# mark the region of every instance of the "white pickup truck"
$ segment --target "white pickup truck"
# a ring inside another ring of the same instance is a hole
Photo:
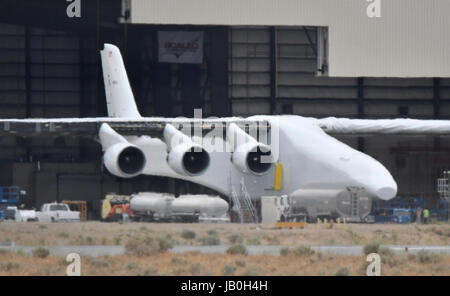
[[[53,202],[55,203],[47,203],[42,205],[40,211],[36,213],[37,221],[44,222],[57,222],[61,221],[72,222],[76,222],[80,221],[80,211],[71,211],[67,204],[59,203]]]

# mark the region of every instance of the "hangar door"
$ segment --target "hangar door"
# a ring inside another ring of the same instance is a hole
[[[58,201],[67,200],[82,200],[89,201],[102,199],[101,190],[101,176],[85,175],[58,175],[58,193],[57,195]]]

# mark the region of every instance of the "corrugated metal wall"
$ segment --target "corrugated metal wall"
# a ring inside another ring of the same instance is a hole
[[[4,24],[0,24],[0,118],[24,118],[29,117],[38,118],[96,116],[97,96],[97,66],[95,60],[94,42],[63,32],[23,26]],[[5,138],[1,140],[0,152],[0,159],[24,161],[24,155],[33,155],[42,160],[49,158],[63,161],[79,159],[80,155],[80,140],[68,138],[52,140],[34,139],[30,140],[19,138]]]

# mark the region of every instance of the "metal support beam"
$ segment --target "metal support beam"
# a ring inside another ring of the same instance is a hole
[[[270,30],[270,44],[271,48],[270,53],[270,89],[271,93],[270,98],[270,113],[271,115],[276,114],[276,109],[277,87],[277,31],[276,27],[271,27]]]
[[[357,80],[357,84],[358,112],[358,118],[365,118],[364,101],[364,78],[360,77]],[[358,137],[358,150],[362,152],[364,152],[365,148],[365,139],[362,137]]]
[[[25,81],[26,95],[25,93],[26,99],[26,108],[25,117],[27,118],[32,117],[31,110],[31,48],[30,41],[31,43],[30,33],[30,29],[29,25],[26,25],[25,28]]]
[[[307,38],[310,46],[311,46],[312,49],[315,54],[316,59],[318,55],[317,51],[317,48],[312,39],[310,35],[306,26],[304,26],[302,27]]]
[[[364,102],[364,78],[361,78],[361,77],[357,79],[357,89],[358,107],[358,118],[363,118],[365,117]]]
[[[441,99],[440,90],[440,82],[441,82],[439,78],[433,78],[433,118],[436,119],[440,119],[441,115],[440,112],[440,97]],[[439,137],[434,137],[434,151],[440,151],[441,146],[441,142]]]
[[[229,51],[228,47],[229,39],[229,27],[215,27],[210,30],[211,42],[211,56],[208,60],[208,75],[210,75],[211,87],[211,115],[216,116],[230,116],[232,111],[232,101],[229,95],[229,63],[228,65]]]
[[[433,81],[433,109],[434,119],[440,119],[440,79],[438,78],[434,78]]]

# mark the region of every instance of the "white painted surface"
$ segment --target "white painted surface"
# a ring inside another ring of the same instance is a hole
[[[251,26],[329,26],[329,75],[339,77],[450,77],[450,41],[448,37],[450,1],[446,0],[402,0],[390,1],[382,0],[381,18],[369,18],[366,12],[369,2],[361,0],[193,0],[132,0],[131,11],[131,23],[172,24]]]

